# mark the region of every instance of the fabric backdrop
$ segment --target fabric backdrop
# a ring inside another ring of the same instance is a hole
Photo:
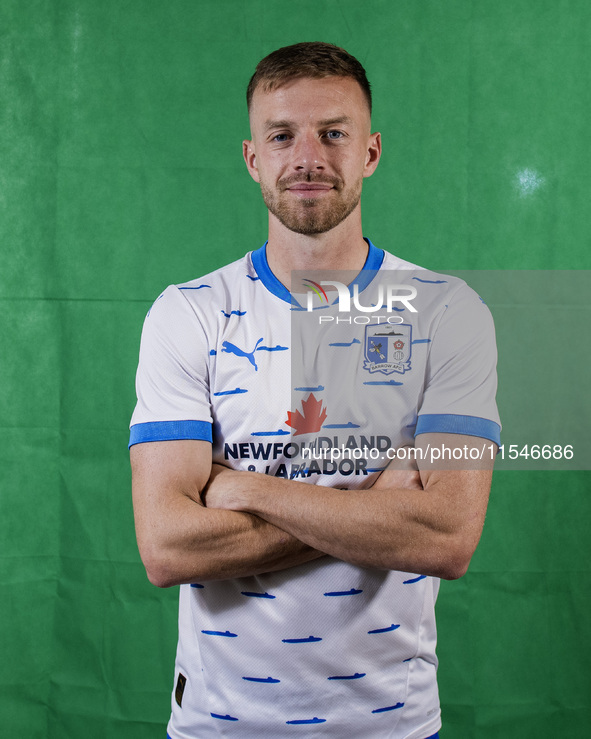
[[[257,61],[276,47],[304,40],[325,40],[344,46],[364,63],[375,92],[374,129],[382,131],[385,153],[376,175],[364,184],[364,232],[379,246],[435,270],[591,270],[590,230],[591,6],[587,0],[253,0],[2,0],[0,4],[0,433],[0,735],[33,739],[163,739],[172,683],[178,589],[158,590],[148,583],[137,552],[133,527],[127,442],[141,325],[148,307],[166,285],[195,278],[260,246],[266,236],[266,211],[241,159],[241,140],[249,136],[244,90]],[[444,739],[549,738],[588,734],[591,688],[589,472],[502,471],[496,475],[484,536],[466,577],[443,585],[438,606]]]

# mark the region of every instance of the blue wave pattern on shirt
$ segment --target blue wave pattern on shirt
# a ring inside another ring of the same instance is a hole
[[[203,589],[204,587],[204,585],[196,583],[194,583],[189,586],[196,589]]]
[[[227,318],[229,318],[233,315],[235,315],[239,317],[246,315],[246,311],[233,310],[229,313],[224,312],[226,311],[221,310],[222,314]]]
[[[251,436],[279,436],[288,435],[291,433],[288,431],[280,429],[274,431],[265,431],[251,432]]]
[[[366,673],[354,673],[356,674],[345,676],[333,676],[326,678],[329,680],[351,680],[358,679],[362,678],[366,676]]]
[[[348,422],[343,424],[326,424],[321,427],[325,429],[338,428],[357,428],[361,427],[357,424],[355,424],[351,421]]]
[[[211,285],[205,284],[200,284],[202,285],[194,286],[181,286],[177,289],[182,290],[198,290],[204,288],[210,288],[211,290]]]
[[[286,721],[286,724],[296,725],[307,724],[318,724],[326,722],[326,719],[322,719],[315,717],[311,719],[306,719],[294,720]]]
[[[328,592],[324,593],[324,596],[331,597],[338,597],[355,595],[360,594],[364,591],[352,588],[348,591],[338,591]]]
[[[413,345],[418,344],[430,343],[431,341],[431,339],[415,339],[417,340],[412,340],[411,344]]]
[[[268,352],[277,351],[284,351],[288,350],[288,347],[286,347],[279,345],[277,345],[274,347],[261,346],[256,349],[256,351],[270,351]]]
[[[308,310],[307,307],[304,307],[298,304],[293,304],[290,309],[291,311],[298,312],[303,312]],[[322,310],[326,310],[331,307],[330,304],[323,304],[321,305],[312,307],[312,311]]]
[[[239,719],[228,714],[224,715],[217,714],[213,713],[210,713],[211,717],[222,720],[233,721],[238,721]]]
[[[404,706],[404,703],[400,702],[399,702],[394,705],[386,707],[376,709],[372,711],[373,714],[385,712],[390,711],[397,709],[398,709]]]
[[[392,624],[391,626],[383,628],[377,629],[372,630],[367,632],[369,634],[376,634],[390,632],[395,630],[399,628],[401,624]]]
[[[400,386],[404,383],[392,380],[388,381],[366,381],[363,383],[364,385],[385,386]]]
[[[201,633],[208,635],[226,637],[237,637],[237,634],[227,631],[224,632],[212,630],[202,630]]]
[[[217,397],[221,396],[246,393],[249,391],[247,389],[237,388],[235,388],[235,389],[227,391],[220,391],[212,394]]]
[[[281,680],[270,677],[264,678],[250,677],[242,677],[243,680],[248,681],[260,683],[273,684],[279,683]]]
[[[330,343],[329,346],[334,347],[347,347],[345,348],[351,347],[355,344],[361,344],[360,340],[359,340],[355,338],[351,342],[347,343],[343,342],[338,342]]]
[[[299,638],[283,639],[282,642],[285,643],[289,643],[293,644],[300,643],[306,643],[319,642],[323,639],[319,637],[315,637],[311,635],[311,636],[303,638]]]
[[[403,580],[403,584],[412,584],[420,581],[421,580],[425,579],[426,577],[425,575],[421,575],[416,577],[415,578],[404,581]]]
[[[245,591],[241,591],[241,595],[248,597],[252,597],[270,599],[274,599],[277,597],[266,592],[264,593],[251,592]]]
[[[422,283],[431,284],[444,284],[448,282],[447,280],[431,280],[423,279],[416,277],[412,277],[412,279],[416,280]]]
[[[326,388],[322,385],[318,385],[317,387],[298,387],[294,388],[295,391],[308,392],[319,392],[324,390]]]
[[[247,274],[246,276],[252,281],[256,281],[260,280],[260,277],[257,276],[255,277],[252,276]]]

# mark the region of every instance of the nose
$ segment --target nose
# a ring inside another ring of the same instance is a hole
[[[294,170],[302,172],[321,171],[325,168],[324,152],[321,140],[314,134],[310,133],[303,133],[296,138],[292,151],[292,162]]]

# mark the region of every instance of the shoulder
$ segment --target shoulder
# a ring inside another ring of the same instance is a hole
[[[257,275],[252,263],[252,252],[249,252],[243,257],[235,261],[193,280],[175,285],[179,291],[186,291],[189,296],[193,291],[212,289],[239,281],[246,280],[250,282],[256,281]]]
[[[396,279],[416,289],[418,303],[424,307],[438,308],[444,313],[450,306],[457,307],[478,307],[479,313],[482,307],[484,312],[488,312],[480,296],[460,277],[448,274],[436,272],[398,257],[393,254],[384,251],[384,256],[380,271],[403,272],[403,275],[396,275]]]
[[[170,317],[171,313],[175,314],[187,312],[192,313],[210,305],[212,301],[226,303],[233,293],[239,290],[241,285],[251,285],[259,279],[252,264],[251,251],[242,258],[195,279],[185,282],[169,285],[156,299],[148,312],[148,318],[154,313],[163,316]]]

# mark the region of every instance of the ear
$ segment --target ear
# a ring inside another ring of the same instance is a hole
[[[368,141],[368,145],[366,155],[366,160],[364,170],[363,177],[367,177],[371,176],[377,167],[381,156],[382,147],[381,146],[381,134],[377,132],[370,135]]]
[[[243,153],[243,157],[249,173],[255,182],[260,182],[258,173],[258,169],[256,165],[256,157],[253,140],[244,140],[242,143]]]

